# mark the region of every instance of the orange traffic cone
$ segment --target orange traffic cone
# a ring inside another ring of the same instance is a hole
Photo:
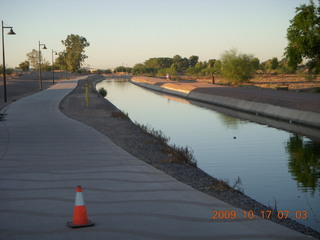
[[[85,206],[82,194],[82,188],[81,186],[77,186],[76,189],[76,194],[74,210],[73,221],[71,222],[67,222],[67,225],[72,228],[78,228],[85,227],[94,226],[94,223],[88,220],[88,218],[86,210],[86,206]]]

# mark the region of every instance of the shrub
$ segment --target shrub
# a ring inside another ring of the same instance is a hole
[[[165,76],[167,73],[171,75],[172,76],[176,74],[176,72],[174,68],[163,68],[158,70],[157,74],[161,76]]]
[[[228,51],[225,51],[222,55],[221,59],[222,63],[222,67],[221,71],[224,77],[229,80],[229,82],[237,84],[238,83],[245,82],[252,78],[254,74],[255,71],[253,65],[253,55],[243,54],[238,54],[236,49],[232,49]]]
[[[99,94],[103,96],[104,97],[108,96],[107,95],[107,90],[106,90],[102,87],[98,89]]]

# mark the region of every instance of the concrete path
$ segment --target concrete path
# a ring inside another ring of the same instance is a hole
[[[95,239],[198,239],[309,239],[309,237],[269,221],[258,218],[244,219],[243,211],[193,189],[187,186],[127,153],[102,134],[88,126],[68,118],[59,111],[59,103],[76,85],[76,81],[61,82],[47,90],[25,98],[10,105],[5,109],[6,121],[0,121],[0,239],[39,239],[43,240],[50,239]],[[82,185],[84,198],[90,220],[96,223],[94,227],[78,229],[70,229],[65,223],[72,219],[76,185]],[[233,220],[224,218],[213,220],[213,211],[236,211],[238,218]]]

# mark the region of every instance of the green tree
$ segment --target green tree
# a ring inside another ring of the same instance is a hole
[[[86,47],[90,46],[90,44],[85,37],[84,37],[77,35],[72,34],[67,36],[66,40],[61,40],[62,44],[66,47],[65,60],[69,71],[73,72],[77,72],[80,69],[81,65],[87,57],[84,53]]]
[[[173,58],[173,64],[176,63],[177,63],[183,58],[179,55],[175,55]]]
[[[189,66],[189,60],[187,58],[183,58],[179,55],[175,55],[173,58],[173,64],[171,65],[171,69],[172,68],[177,72],[182,72],[182,71],[187,69]]]
[[[66,54],[64,50],[63,52],[59,52],[58,56],[55,60],[55,65],[58,65],[59,67],[59,69],[63,70],[67,70],[66,61],[65,62],[66,56]]]
[[[144,62],[144,66],[148,68],[160,68],[160,65],[158,61],[158,58],[150,58]]]
[[[45,60],[41,62],[41,67],[43,71],[52,71],[52,67],[50,63],[48,63],[50,62]]]
[[[266,70],[276,70],[279,64],[279,62],[277,58],[278,57],[273,57],[273,58],[266,61],[265,66]]]
[[[166,74],[170,74],[172,76],[176,74],[176,73],[175,69],[171,68],[161,68],[163,69],[159,69],[157,73],[158,75],[165,76]]]
[[[39,51],[38,51],[34,49],[32,51],[26,54],[26,55],[31,67],[33,67],[37,69],[39,69]],[[43,61],[43,58],[41,54],[41,61]]]
[[[320,147],[319,143],[311,140],[307,141],[303,139],[303,137],[296,135],[292,135],[287,142],[286,146],[286,150],[289,156],[288,163],[289,171],[297,182],[297,184],[302,190],[306,192],[310,189],[312,194],[314,194],[316,190],[320,188]]]
[[[190,67],[194,67],[197,63],[199,59],[199,58],[200,57],[193,55],[189,57],[189,63]]]
[[[11,75],[12,74],[14,69],[12,68],[6,67],[6,73],[7,75]],[[1,63],[0,68],[0,73],[3,74],[3,66]]]
[[[213,68],[216,61],[216,59],[209,59],[208,62],[208,66],[209,68]]]
[[[187,74],[191,75],[195,75],[200,73],[203,68],[203,62],[199,61],[195,64],[195,66],[193,67],[189,67],[186,71]]]
[[[287,34],[288,44],[285,50],[285,55],[288,60],[289,65],[297,69],[298,64],[300,64],[303,60],[307,60],[307,65],[310,73],[318,74],[320,71],[320,0],[319,0],[319,4],[318,8],[312,0],[311,0],[309,4],[310,5],[304,4],[296,8],[296,14],[290,22],[290,26],[287,30]]]
[[[221,69],[222,63],[220,60],[216,60],[213,67],[213,71],[216,73],[221,73]]]
[[[114,72],[118,73],[116,72],[126,72],[126,67],[124,66],[119,66],[115,68],[114,71]]]
[[[19,68],[23,70],[24,71],[29,71],[30,66],[30,62],[28,61],[23,61],[25,62],[21,62],[19,65]]]
[[[180,71],[181,70],[186,70],[189,66],[189,60],[186,58],[182,58],[179,62]]]
[[[277,71],[280,73],[285,74],[291,74],[295,73],[295,69],[291,66],[288,64],[288,60],[285,58],[281,59],[281,60],[278,65]]]
[[[253,55],[243,54],[238,54],[236,49],[232,49],[224,52],[221,57],[222,66],[221,69],[223,76],[229,80],[227,81],[234,83],[238,83],[247,81],[251,78],[252,78],[255,71],[253,67],[252,60],[253,62]]]
[[[159,68],[170,68],[171,64],[172,66],[173,60],[174,59],[167,57],[160,57],[162,58],[158,58],[158,62]]]
[[[255,58],[254,57],[252,61],[252,65],[254,69],[254,70],[258,70],[260,65],[260,60],[256,57]]]
[[[144,74],[145,72],[145,68],[144,64],[140,63],[136,64],[135,64],[133,68],[133,74]]]
[[[172,58],[164,57],[158,57],[160,58],[153,57],[155,58],[150,58],[144,62],[145,67],[150,68],[162,69],[163,68],[168,68],[173,64],[173,60]]]

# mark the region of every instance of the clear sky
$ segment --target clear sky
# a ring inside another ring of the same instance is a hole
[[[51,49],[62,51],[65,47],[60,43],[70,34],[77,34],[86,38],[91,45],[85,50],[88,57],[84,65],[89,67],[105,69],[122,65],[130,67],[151,57],[172,57],[177,54],[186,57],[197,55],[203,61],[214,58],[218,59],[223,52],[232,48],[237,48],[240,52],[256,55],[262,62],[273,57],[282,58],[287,42],[286,32],[291,20],[295,14],[295,8],[304,3],[309,3],[309,0],[85,0],[0,0],[0,20],[4,20],[5,26],[12,26],[17,35],[13,36],[5,35],[6,63],[9,67],[15,67],[27,59],[26,54],[33,49],[38,49],[38,40],[47,45],[48,50],[43,50],[44,57],[51,62]]]

